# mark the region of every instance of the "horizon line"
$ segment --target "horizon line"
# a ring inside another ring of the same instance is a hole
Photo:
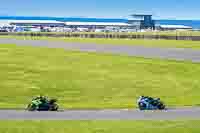
[[[68,17],[64,16],[39,16],[31,15],[33,16],[29,15],[23,15],[25,16],[19,15],[0,15],[0,19],[2,17],[8,17],[6,18],[13,17],[17,17],[15,18],[20,17],[29,18],[33,17],[31,18],[48,18],[57,19],[55,18],[59,19],[72,18],[88,19],[114,19],[123,20],[127,20],[130,18],[124,18],[126,17],[122,18],[118,18],[106,17],[94,17],[90,16],[92,17],[80,16],[66,16]],[[189,20],[193,21],[195,20],[199,21],[198,20],[200,21],[200,19],[193,19],[195,18],[191,19],[191,18],[189,19],[185,18],[185,19],[165,18],[153,18],[153,20],[184,20],[191,21]]]

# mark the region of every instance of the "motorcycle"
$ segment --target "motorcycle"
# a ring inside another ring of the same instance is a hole
[[[33,99],[31,103],[29,104],[28,105],[26,109],[26,110],[31,111],[58,111],[59,106],[58,105],[56,102],[58,101],[54,99],[47,100],[49,99],[43,100],[42,100],[38,98],[39,99]]]
[[[140,97],[137,103],[140,110],[164,110],[165,109],[165,105],[164,104],[160,99],[161,98],[155,98],[155,99],[150,97],[146,97],[142,96],[144,97]]]

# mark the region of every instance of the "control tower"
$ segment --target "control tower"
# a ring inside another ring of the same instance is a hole
[[[155,29],[155,22],[156,21],[152,20],[152,15],[140,14],[131,14],[133,15],[129,15],[134,19],[130,20],[129,19],[129,23],[135,25],[133,24],[137,24],[138,25],[140,29]]]

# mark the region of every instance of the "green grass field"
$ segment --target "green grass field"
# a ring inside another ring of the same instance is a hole
[[[44,94],[48,96],[54,96],[59,98],[59,103],[62,108],[132,108],[136,107],[136,98],[140,95],[147,95],[161,97],[168,106],[185,106],[200,105],[200,77],[200,64],[188,62],[180,62],[155,59],[148,59],[123,56],[90,53],[72,52],[68,52],[63,49],[37,48],[29,47],[19,47],[15,45],[1,45],[0,47],[0,87],[1,91],[0,96],[0,108],[24,108],[34,95]]]
[[[178,40],[152,40],[136,39],[132,40],[128,39],[107,39],[87,38],[66,38],[60,37],[62,38],[48,37],[39,37],[21,36],[0,36],[0,38],[12,38],[30,40],[41,40],[58,41],[73,42],[84,43],[88,43],[103,44],[107,44],[120,45],[118,44],[125,45],[138,45],[150,47],[155,47],[172,48],[185,48],[200,49],[200,41]]]
[[[132,132],[141,133],[147,133],[151,132],[158,133],[199,133],[200,131],[200,126],[199,128],[200,121],[0,121],[0,132],[5,133],[58,133],[123,133],[134,133]]]

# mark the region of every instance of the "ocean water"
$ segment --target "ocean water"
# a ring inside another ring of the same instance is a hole
[[[126,22],[129,20],[125,19],[111,19],[95,18],[80,18],[64,17],[37,17],[21,16],[0,16],[0,20],[49,20],[66,21],[70,21],[87,22]],[[156,22],[156,24],[173,25],[181,25],[190,26],[194,28],[195,29],[200,29],[200,20],[155,20]]]
[[[200,29],[200,20],[156,20],[156,24],[167,25],[181,25],[190,26],[195,29]]]

